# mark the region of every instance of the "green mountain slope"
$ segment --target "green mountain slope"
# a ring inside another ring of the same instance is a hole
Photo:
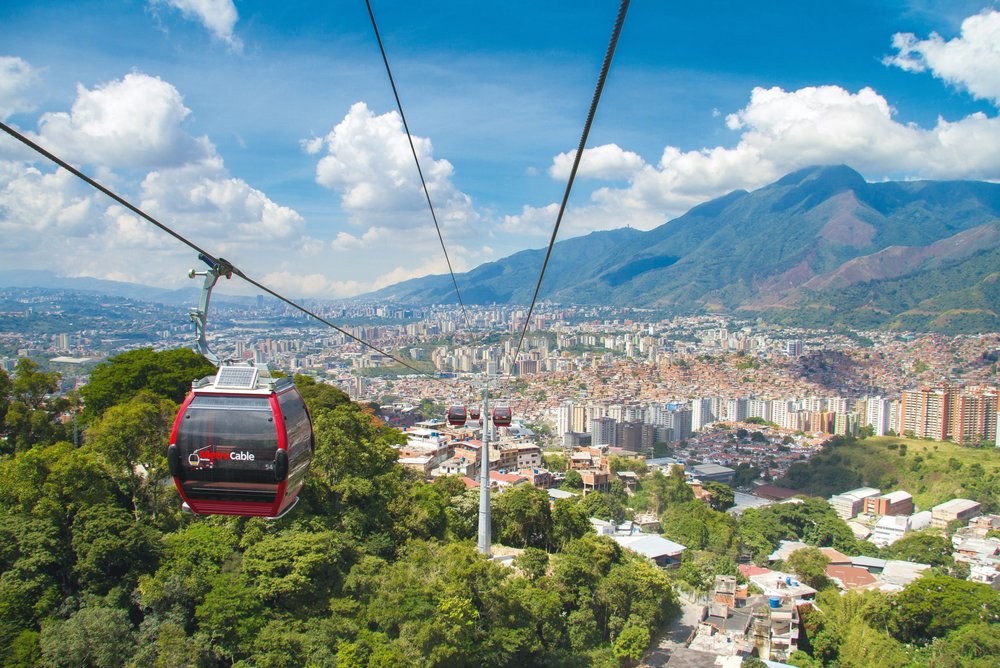
[[[955,332],[996,328],[997,292],[992,275],[1000,242],[1000,184],[968,181],[868,183],[851,168],[843,165],[802,169],[754,192],[737,191],[707,203],[648,232],[613,230],[557,243],[540,296],[564,302],[668,308],[680,313],[736,311],[797,324],[828,325],[836,323]],[[545,251],[534,249],[485,265],[457,277],[467,303],[526,303],[531,297]],[[449,276],[419,279],[381,290],[373,296],[408,301],[456,302]]]

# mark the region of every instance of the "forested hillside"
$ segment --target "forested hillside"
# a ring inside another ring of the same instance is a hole
[[[617,665],[616,656],[639,656],[655,629],[676,612],[675,599],[665,574],[643,559],[591,534],[584,510],[570,503],[551,512],[544,491],[529,488],[496,500],[494,534],[526,550],[513,568],[483,559],[473,544],[479,500],[454,478],[427,484],[412,477],[398,464],[392,446],[403,438],[337,389],[296,378],[314,420],[317,452],[298,508],[281,520],[184,516],[166,468],[165,449],[176,407],[191,379],[212,371],[204,360],[186,351],[135,351],[101,364],[85,389],[80,448],[72,445],[72,426],[56,420],[72,403],[49,398],[56,380],[25,359],[11,377],[0,371],[0,412],[4,435],[0,476],[0,666],[184,666]]]

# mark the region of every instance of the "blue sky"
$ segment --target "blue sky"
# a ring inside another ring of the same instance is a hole
[[[104,182],[166,223],[280,292],[299,298],[347,296],[446,269],[363,2],[235,2],[224,0],[81,1],[5,3],[0,9],[0,117]],[[848,163],[872,181],[890,178],[1000,178],[1000,12],[989,2],[632,2],[560,238],[628,225],[647,230],[731,189],[759,187],[809,164]],[[617,10],[615,2],[372,2],[453,263],[459,271],[547,242]],[[180,287],[194,259],[190,251],[2,136],[0,140],[0,267],[53,268],[65,273]]]

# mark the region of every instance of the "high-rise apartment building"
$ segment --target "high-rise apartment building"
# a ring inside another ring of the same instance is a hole
[[[617,431],[617,421],[610,417],[602,417],[591,421],[590,429],[591,433],[593,446],[610,445],[616,445]]]
[[[692,431],[698,431],[715,421],[716,417],[711,410],[711,400],[707,398],[699,398],[691,401],[691,427]]]
[[[900,403],[900,425],[903,434],[911,434],[918,438],[930,438],[934,440],[947,440],[949,433],[949,403],[950,393],[941,387],[931,388],[925,387],[920,389],[903,391]]]
[[[866,425],[872,426],[874,436],[884,436],[890,428],[890,400],[879,396],[867,398],[865,404],[864,420]]]
[[[951,409],[951,440],[960,443],[976,443],[984,440],[995,442],[997,435],[997,393],[995,388],[975,387],[977,388],[966,388],[955,396]]]

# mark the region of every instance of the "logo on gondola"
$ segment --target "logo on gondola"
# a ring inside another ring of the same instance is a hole
[[[251,462],[255,460],[255,454],[243,451],[219,452],[213,452],[208,450],[213,446],[207,446],[192,453],[188,456],[188,462],[190,466],[195,467],[210,465],[216,460],[230,460]]]

